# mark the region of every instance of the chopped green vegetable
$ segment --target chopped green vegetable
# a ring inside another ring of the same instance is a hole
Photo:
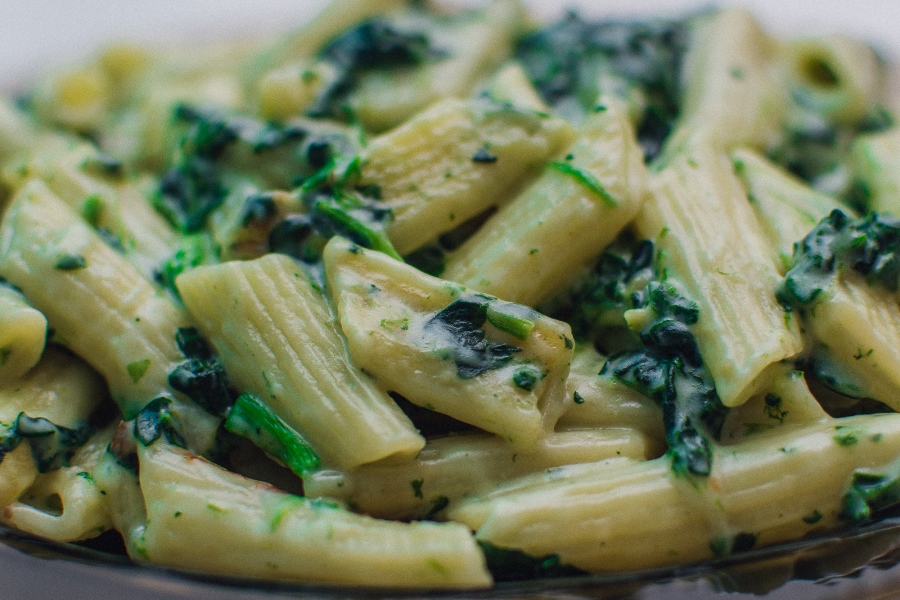
[[[477,541],[486,558],[487,566],[491,574],[497,582],[505,582],[586,575],[587,573],[577,568],[561,563],[560,557],[556,554],[539,557],[535,557],[518,550],[502,548],[481,540]]]
[[[864,469],[855,469],[851,476],[848,489],[845,493],[843,500],[843,508],[841,518],[854,524],[862,524],[872,519],[874,514],[880,511],[897,506],[900,502],[900,461],[895,461],[882,470]]]
[[[168,376],[169,385],[174,389],[183,393],[212,414],[224,416],[234,403],[237,395],[231,388],[223,366],[220,361],[195,329],[191,328],[181,328],[176,333],[176,342],[184,355],[188,360],[178,365]]]
[[[11,431],[6,434],[5,446],[12,441],[12,436],[16,436],[29,444],[39,471],[43,473],[62,466],[67,466],[75,448],[84,444],[87,440],[91,432],[90,427],[86,424],[75,429],[60,426],[55,424],[43,417],[31,418],[23,412],[19,414]]]
[[[540,380],[546,375],[535,367],[531,365],[525,365],[514,372],[513,379],[513,383],[518,387],[526,391],[532,391]]]
[[[145,359],[143,360],[137,361],[130,363],[126,366],[126,369],[132,382],[136,384],[143,378],[151,364],[151,359]]]
[[[852,219],[840,210],[834,210],[815,227],[802,241],[795,245],[793,264],[777,291],[778,300],[788,309],[802,309],[812,306],[829,295],[835,284],[835,279],[842,269],[850,268],[866,278],[871,285],[879,285],[892,292],[897,292],[900,287],[900,219],[887,215],[872,213],[858,219]]]
[[[87,264],[86,260],[82,255],[74,254],[68,254],[60,257],[55,266],[56,269],[64,271],[71,271],[86,268]]]
[[[140,411],[134,421],[134,437],[145,446],[149,446],[158,440],[164,437],[167,442],[181,447],[185,447],[184,441],[177,429],[176,420],[170,411],[171,399],[161,397],[150,402]]]
[[[535,320],[540,316],[535,311],[528,307],[518,304],[495,301],[488,304],[486,316],[488,322],[498,329],[523,341],[528,338],[535,326]]]
[[[604,92],[617,94],[627,98],[638,89],[645,100],[639,120],[638,137],[648,162],[657,157],[680,112],[682,60],[688,46],[688,22],[657,20],[631,21],[587,21],[571,11],[564,19],[529,34],[519,41],[516,53],[544,100],[565,117],[577,123],[595,108],[600,91],[601,74],[605,79]]]
[[[319,56],[333,65],[338,72],[338,76],[319,96],[307,112],[309,116],[341,119],[347,116],[346,104],[347,98],[356,87],[361,76],[370,71],[409,68],[443,57],[447,55],[433,46],[424,31],[403,31],[384,18],[374,18],[349,29],[334,39],[322,49]]]
[[[498,157],[490,152],[487,147],[481,147],[472,157],[472,161],[476,163],[483,164],[492,164],[498,162]]]
[[[596,177],[584,170],[580,169],[569,163],[557,161],[554,161],[549,164],[550,168],[570,177],[601,198],[601,200],[609,206],[614,207],[618,205],[617,201],[612,197],[602,184]]]
[[[258,397],[248,393],[244,393],[238,397],[225,422],[226,429],[251,441],[268,455],[286,466],[298,476],[303,477],[319,468],[320,460],[310,445],[301,435],[288,425]]]
[[[489,370],[497,369],[507,364],[520,349],[506,344],[493,342],[485,339],[486,334],[482,327],[487,319],[489,301],[479,296],[456,301],[433,316],[426,324],[424,329],[426,333],[450,349],[450,353],[457,366],[457,373],[460,378],[469,379],[476,377]]]

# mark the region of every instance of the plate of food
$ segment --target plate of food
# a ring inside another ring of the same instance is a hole
[[[900,47],[886,2],[849,16],[839,2],[808,9],[771,3],[652,2],[634,10],[586,2],[570,6],[503,0],[449,4],[401,0],[211,5],[200,1],[143,6],[97,1],[75,11],[44,3],[0,8],[11,29],[0,120],[0,585],[10,597],[477,597],[536,595],[665,598],[741,593],[788,597],[886,597],[900,582],[900,400],[900,139],[891,59]]]

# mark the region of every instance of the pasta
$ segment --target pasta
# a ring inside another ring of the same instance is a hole
[[[398,589],[483,589],[501,581],[695,564],[874,520],[897,506],[900,481],[900,133],[885,88],[885,64],[869,46],[839,35],[777,39],[742,9],[709,10],[676,19],[586,20],[574,12],[552,24],[535,24],[519,0],[487,0],[471,10],[407,0],[335,0],[322,14],[288,35],[198,48],[112,47],[79,66],[46,76],[18,99],[0,99],[0,523],[43,538],[78,543],[103,534],[121,540],[131,560],[231,577]]]

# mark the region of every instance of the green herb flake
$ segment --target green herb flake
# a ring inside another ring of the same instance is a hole
[[[537,384],[546,375],[535,367],[531,365],[525,365],[517,370],[513,376],[513,382],[517,387],[529,392],[534,390]]]
[[[807,524],[812,525],[817,523],[823,519],[822,513],[818,510],[813,510],[812,512],[806,515],[802,518],[803,522]]]
[[[84,257],[78,254],[67,254],[61,257],[60,257],[55,266],[56,269],[64,271],[72,271],[82,269],[86,267],[87,263]]]
[[[572,178],[580,184],[601,198],[602,201],[611,207],[617,207],[618,203],[609,193],[598,179],[593,175],[566,162],[554,161],[549,164],[550,168]]]
[[[856,428],[845,426],[837,426],[835,429],[837,433],[834,437],[835,442],[842,446],[846,447],[856,445],[860,440],[862,433]]]
[[[472,157],[472,161],[479,164],[492,164],[498,162],[498,157],[490,152],[486,146],[484,146],[477,151]]]
[[[84,220],[92,226],[96,228],[99,224],[101,218],[105,207],[103,199],[98,195],[94,194],[86,198],[81,207],[81,215]]]
[[[422,500],[423,496],[422,488],[424,483],[424,479],[418,479],[410,481],[410,483],[414,497]]]
[[[766,415],[771,419],[776,420],[780,423],[783,424],[788,412],[782,409],[783,399],[776,394],[770,393],[765,396],[765,403],[764,410]]]
[[[573,392],[573,399],[575,404],[583,404],[585,403],[585,399],[580,395],[578,391]]]
[[[130,363],[125,367],[131,380],[135,385],[139,382],[147,372],[151,364],[151,359],[144,359]]]

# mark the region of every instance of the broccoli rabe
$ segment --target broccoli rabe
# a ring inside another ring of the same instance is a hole
[[[871,284],[877,284],[892,292],[897,292],[900,282],[900,219],[876,213],[871,213],[858,219],[852,219],[840,210],[835,210],[824,219],[800,242],[795,245],[793,264],[777,291],[778,300],[788,309],[805,309],[828,296],[841,269],[850,268],[860,274]]]
[[[655,257],[654,245],[649,239],[633,244],[631,248],[617,247],[604,253],[590,272],[580,279],[572,289],[551,301],[543,310],[549,315],[569,323],[576,339],[581,342],[595,341],[608,327],[620,327],[624,324],[623,315],[625,311],[643,304],[642,295],[647,284],[654,276],[653,268]]]
[[[358,157],[338,155],[331,157],[321,169],[303,181],[295,193],[299,195],[302,204],[306,209],[306,213],[289,215],[272,228],[269,238],[270,251],[289,255],[302,262],[312,265],[320,262],[322,251],[329,238],[339,234],[362,247],[383,252],[398,260],[402,260],[388,238],[385,227],[393,217],[392,210],[379,201],[380,189],[358,185],[360,174],[360,161]]]
[[[183,272],[198,266],[215,262],[218,257],[218,253],[209,236],[204,233],[197,233],[181,237],[178,242],[178,247],[169,259],[160,265],[154,272],[155,281],[171,292],[174,297],[179,297],[175,283],[175,279]]]
[[[896,507],[900,502],[900,462],[895,462],[881,470],[865,469],[857,469],[852,473],[849,486],[843,498],[843,510],[840,518],[855,524],[864,523],[872,519],[875,513],[889,508]]]
[[[145,446],[149,446],[163,437],[167,443],[182,447],[186,446],[183,438],[176,428],[176,420],[170,411],[171,399],[160,397],[147,404],[138,414],[134,421],[133,432],[135,438]]]
[[[638,126],[638,137],[648,161],[658,156],[680,110],[680,81],[681,65],[687,46],[688,25],[686,21],[647,20],[643,21],[587,21],[571,11],[563,20],[530,34],[519,40],[516,54],[544,99],[566,118],[579,122],[593,110],[600,93],[611,93],[627,98],[636,90],[643,96],[643,109]]]
[[[184,233],[194,233],[203,229],[210,214],[222,204],[229,192],[229,181],[239,173],[244,177],[260,177],[262,185],[284,187],[317,172],[333,153],[354,152],[355,144],[344,135],[334,132],[314,132],[296,123],[279,124],[262,122],[247,116],[226,113],[220,110],[180,104],[174,110],[175,120],[183,129],[171,166],[161,177],[155,207],[177,228]]]
[[[690,329],[700,318],[698,306],[684,296],[671,281],[659,281],[654,244],[650,240],[636,241],[626,235],[601,257],[594,268],[573,285],[570,290],[551,301],[544,309],[551,316],[569,322],[576,338],[581,343],[596,344],[611,355],[599,375],[615,378],[656,401],[662,408],[666,435],[673,467],[676,472],[708,476],[712,465],[712,450],[708,437],[719,438],[727,410],[717,395],[714,381],[705,368],[697,342]]]
[[[225,428],[235,434],[247,438],[268,455],[285,465],[298,476],[303,477],[318,469],[321,461],[308,442],[297,432],[276,415],[260,398],[245,392],[237,400],[231,409],[225,422]]]

